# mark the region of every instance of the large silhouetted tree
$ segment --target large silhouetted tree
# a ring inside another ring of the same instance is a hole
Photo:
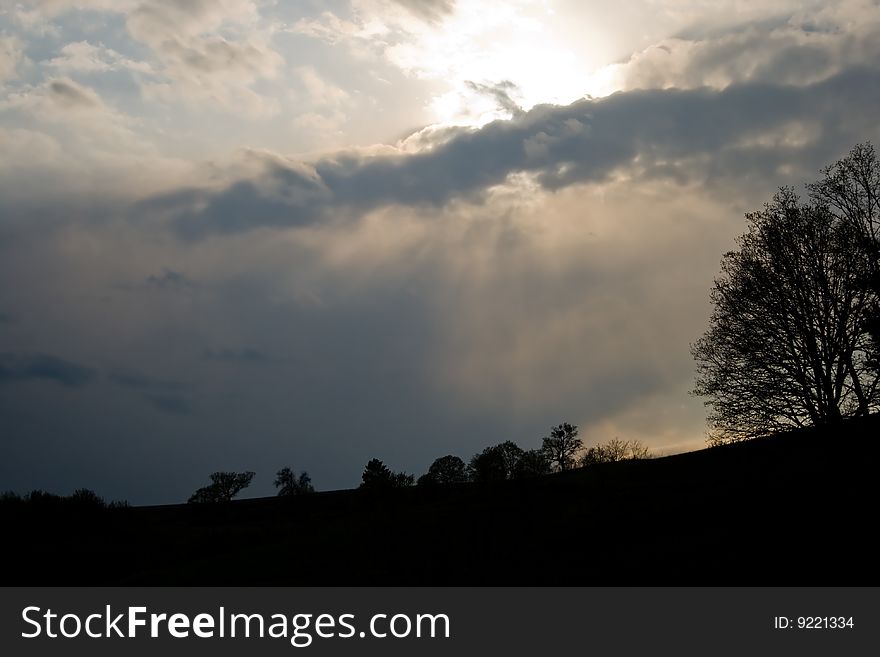
[[[707,397],[711,442],[720,442],[748,438],[791,427],[832,423],[848,416],[863,415],[878,406],[877,375],[869,367],[870,338],[867,332],[876,297],[868,284],[872,264],[853,223],[840,220],[824,202],[802,203],[792,189],[782,188],[761,211],[747,214],[748,231],[738,239],[739,249],[723,256],[721,277],[716,278],[710,297],[714,306],[708,331],[691,348],[698,365],[695,393]]]
[[[211,484],[198,489],[189,499],[189,503],[201,503],[228,502],[243,489],[249,486],[255,474],[255,472],[215,472],[210,475]]]
[[[578,436],[578,427],[565,422],[552,428],[549,435],[543,438],[542,448],[551,464],[558,470],[567,470],[575,464],[575,455],[582,449],[582,441]]]

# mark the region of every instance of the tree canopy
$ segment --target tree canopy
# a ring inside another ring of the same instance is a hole
[[[431,465],[426,474],[419,478],[419,484],[441,484],[462,483],[468,480],[467,468],[465,463],[460,457],[452,455],[448,455],[437,458]]]
[[[468,466],[469,476],[474,482],[485,482],[512,479],[516,473],[517,465],[524,452],[520,447],[511,441],[506,441],[499,444],[485,448],[483,451],[473,456]]]
[[[878,376],[871,359],[872,343],[870,332],[877,305],[875,252],[867,246],[875,243],[877,177],[855,180],[865,172],[853,163],[874,152],[863,146],[852,150],[848,162],[826,169],[824,179],[810,186],[811,199],[804,203],[791,188],[783,188],[759,211],[747,214],[748,231],[738,239],[739,249],[723,255],[721,275],[715,280],[710,296],[713,306],[709,329],[691,348],[698,365],[695,394],[707,397],[711,441],[720,442],[749,438],[787,428],[832,423],[846,417],[866,414],[878,407]]]

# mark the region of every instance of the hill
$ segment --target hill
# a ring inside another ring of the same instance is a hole
[[[656,459],[605,464],[525,481],[400,489],[372,494],[356,490],[326,492],[290,499],[270,498],[236,501],[226,505],[175,505],[75,513],[10,506],[3,509],[3,584],[296,585],[366,584],[373,585],[539,585],[863,585],[879,583],[873,532],[877,509],[880,417],[874,416],[827,428],[802,429],[748,442]]]

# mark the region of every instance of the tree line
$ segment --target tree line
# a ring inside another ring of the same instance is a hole
[[[115,500],[108,503],[100,496],[92,490],[84,488],[78,488],[71,495],[63,496],[36,489],[22,496],[10,491],[0,494],[0,503],[8,508],[19,507],[26,507],[48,509],[73,512],[102,510],[106,509],[113,510],[129,508],[129,502],[122,500]]]
[[[511,440],[488,447],[476,454],[466,463],[461,457],[449,454],[435,459],[426,472],[417,479],[411,474],[393,471],[379,459],[371,459],[365,467],[360,488],[373,489],[405,487],[415,484],[422,486],[456,484],[471,482],[484,483],[535,477],[579,467],[624,460],[651,458],[650,450],[638,440],[626,441],[617,439],[585,449],[576,425],[563,423],[551,428],[549,434],[543,438],[541,448],[524,450]]]
[[[534,477],[574,468],[624,460],[651,458],[650,450],[638,440],[624,441],[616,438],[606,443],[585,448],[578,434],[578,427],[567,422],[552,427],[539,449],[524,450],[512,441],[506,441],[486,448],[472,457],[468,463],[458,456],[448,455],[435,459],[426,472],[417,479],[413,474],[392,471],[381,459],[371,458],[364,468],[359,488],[371,490],[407,487],[417,484],[421,486],[463,483],[469,482],[482,483]],[[255,473],[249,472],[215,472],[210,475],[211,483],[197,490],[189,499],[189,503],[207,503],[228,502],[250,485]],[[307,494],[315,491],[307,471],[298,474],[288,466],[278,471],[274,484],[278,490],[278,496],[285,497]]]

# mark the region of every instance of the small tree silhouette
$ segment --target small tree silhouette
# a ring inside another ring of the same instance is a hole
[[[200,488],[189,498],[188,503],[209,503],[228,502],[243,489],[249,486],[256,473],[249,471],[240,473],[232,472],[216,472],[209,475],[212,481],[210,485]]]
[[[285,496],[300,495],[314,492],[314,488],[311,483],[311,478],[305,470],[298,475],[289,467],[285,467],[278,471],[274,484],[278,489],[278,496]]]
[[[392,472],[381,460],[373,458],[369,461],[365,467],[362,477],[362,482],[360,487],[366,489],[375,489],[405,487],[413,485],[414,481],[414,476],[403,472]]]
[[[575,464],[575,454],[582,449],[582,441],[577,437],[578,427],[565,422],[552,428],[549,436],[544,437],[542,448],[551,464],[559,470],[568,470]]]

